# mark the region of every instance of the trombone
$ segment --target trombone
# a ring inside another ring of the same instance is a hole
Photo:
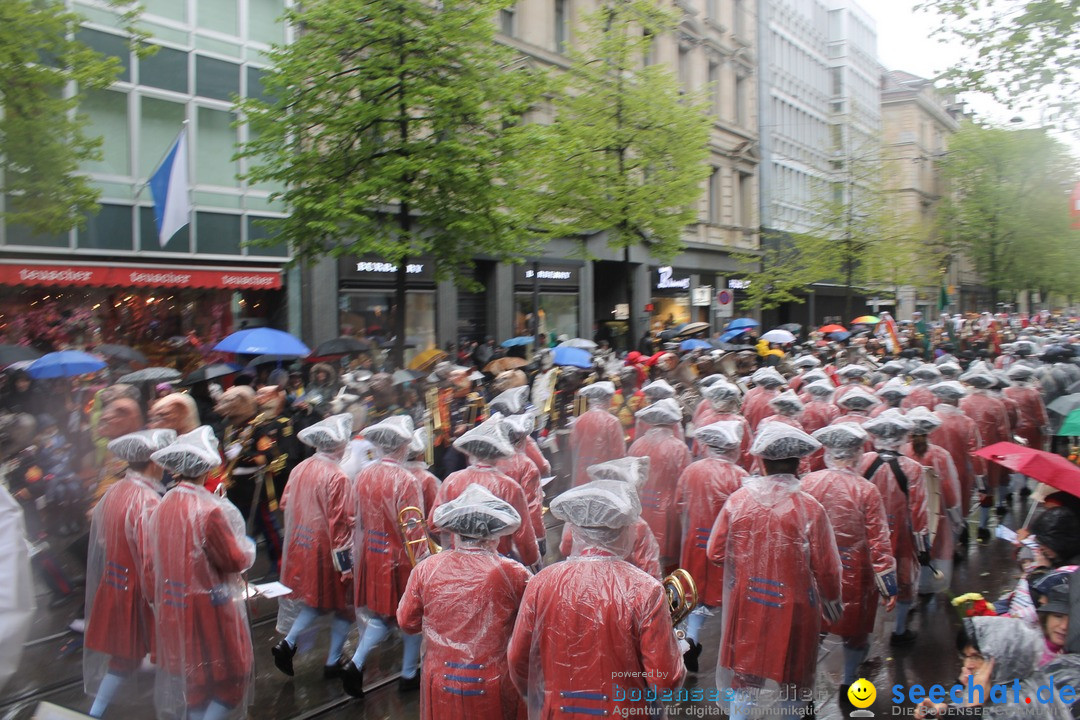
[[[415,567],[419,561],[417,554],[416,546],[427,544],[427,554],[432,555],[439,552],[443,549],[429,536],[426,519],[422,510],[415,506],[407,506],[399,511],[398,520],[405,550],[411,565]],[[418,528],[422,531],[422,536],[414,539],[409,539],[409,533]]]
[[[696,584],[689,572],[684,569],[680,568],[675,570],[662,581],[670,612],[673,626],[676,626],[689,616],[697,606],[699,598],[698,591]],[[684,635],[682,630],[677,630],[676,634],[681,640]]]

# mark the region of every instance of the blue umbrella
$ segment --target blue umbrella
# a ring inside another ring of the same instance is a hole
[[[106,367],[106,363],[98,357],[84,352],[71,350],[48,353],[27,366],[26,371],[33,379],[48,379],[74,376],[98,371]]]
[[[851,333],[846,331],[836,331],[826,334],[831,339],[837,341],[843,341],[847,339],[851,336]]]
[[[520,336],[511,338],[501,343],[501,347],[507,348],[526,345],[530,344],[534,342],[534,338],[530,336]]]
[[[682,341],[680,344],[680,350],[687,351],[702,349],[712,349],[713,345],[709,342],[701,339],[688,339]]]
[[[213,349],[218,351],[256,355],[269,354],[302,357],[310,354],[310,349],[299,340],[288,333],[270,328],[255,328],[234,332],[215,345]]]
[[[553,361],[555,365],[564,366],[571,366],[586,369],[592,368],[591,354],[584,349],[566,346],[555,348],[553,352]]]
[[[752,328],[748,326],[747,327],[743,327],[726,330],[720,337],[720,341],[725,342],[730,342],[734,339],[744,334]]]
[[[742,328],[751,328],[759,326],[761,324],[752,318],[738,318],[729,323],[726,329],[730,331],[731,330]]]

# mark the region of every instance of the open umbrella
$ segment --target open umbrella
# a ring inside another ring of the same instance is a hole
[[[174,368],[166,367],[148,367],[122,376],[117,379],[117,382],[131,384],[143,382],[172,382],[181,378],[182,374]]]
[[[722,342],[728,343],[751,330],[752,326],[742,326],[744,327],[730,328],[721,335],[719,339]]]
[[[268,354],[287,355],[294,357],[302,357],[310,354],[310,349],[296,337],[288,333],[270,328],[255,328],[234,332],[216,344],[213,349],[218,351],[256,355]]]
[[[591,355],[588,351],[581,348],[566,346],[555,348],[552,355],[554,364],[561,366],[571,366],[589,370],[592,366]]]
[[[189,386],[200,382],[227,376],[239,372],[243,367],[230,363],[215,363],[198,368],[186,376],[179,384],[181,386]]]
[[[41,353],[28,346],[4,344],[0,346],[0,367],[7,367],[17,362],[24,361],[32,361],[41,357]]]
[[[999,442],[978,450],[974,454],[997,463],[1013,471],[1034,479],[1061,490],[1080,497],[1080,468],[1059,455],[1010,442]]]
[[[800,333],[802,329],[801,325],[797,323],[788,323],[777,326],[781,329],[786,330],[794,334]]]
[[[44,379],[70,377],[95,372],[106,367],[106,363],[96,356],[80,351],[69,350],[45,354],[26,367],[26,371],[33,379]]]
[[[837,342],[846,340],[851,337],[852,333],[845,331],[835,331],[828,333],[828,337],[832,340],[839,341]]]
[[[783,344],[787,344],[796,342],[796,337],[790,331],[780,328],[776,328],[761,335],[761,339],[771,343]]]
[[[846,328],[840,325],[836,324],[830,324],[819,328],[819,332],[825,333],[826,334],[836,332],[847,332]]]
[[[1080,409],[1080,393],[1076,393],[1059,397],[1046,405],[1047,410],[1061,416],[1066,417],[1079,407]]]
[[[246,366],[248,368],[254,368],[263,365],[271,364],[278,365],[288,362],[289,363],[295,360],[297,356],[289,354],[264,354],[256,357],[249,361]]]
[[[1080,408],[1069,413],[1061,427],[1056,434],[1060,436],[1080,436]]]
[[[865,315],[856,318],[849,324],[856,325],[854,324],[876,325],[880,322],[880,318],[872,315]]]
[[[710,324],[706,322],[694,322],[684,325],[678,332],[676,337],[688,337],[702,332],[706,332],[710,330]]]
[[[338,337],[319,344],[315,349],[313,354],[320,357],[324,356],[343,355],[354,353],[365,352],[370,349],[370,344],[366,341],[351,337]]]
[[[731,330],[739,328],[750,328],[757,327],[761,324],[752,318],[738,318],[731,321],[728,325],[726,329]]]
[[[408,369],[420,371],[426,373],[431,371],[437,363],[448,359],[449,355],[444,351],[437,348],[430,348],[417,354],[408,364]]]
[[[148,361],[145,355],[139,351],[129,346],[114,344],[103,344],[95,347],[93,351],[95,354],[103,356],[111,360],[116,360],[125,363],[145,363]]]
[[[683,351],[689,351],[701,349],[714,349],[711,343],[705,340],[692,338],[681,341],[679,348]]]
[[[523,358],[508,356],[493,360],[483,367],[483,372],[495,375],[505,371],[520,368],[528,364],[528,361]]]
[[[576,348],[591,352],[597,348],[597,344],[590,340],[582,338],[574,338],[561,343],[556,347],[561,347]]]
[[[532,344],[534,342],[534,338],[530,336],[517,336],[504,341],[501,343],[501,347],[508,348]]]

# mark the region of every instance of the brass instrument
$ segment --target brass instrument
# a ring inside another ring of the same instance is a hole
[[[588,409],[588,404],[587,399],[579,394],[576,393],[574,403],[574,416],[579,417],[585,413]]]
[[[442,414],[439,405],[439,391],[438,387],[429,387],[425,393],[425,402],[427,410],[431,418],[432,428],[434,432],[441,432],[445,429]]]
[[[468,406],[466,412],[466,427],[471,428],[475,426],[481,414],[484,403],[483,399],[479,393],[471,391],[467,397]]]
[[[560,369],[556,367],[551,373],[551,378],[549,382],[549,392],[548,396],[545,400],[542,411],[544,415],[550,416],[554,406],[555,393],[560,371]]]
[[[699,599],[698,591],[694,580],[686,569],[679,568],[663,579],[662,584],[667,598],[673,626],[679,625],[696,607]],[[681,638],[683,632],[678,630],[677,635]]]
[[[426,544],[428,549],[428,554],[436,554],[443,549],[429,536],[426,519],[422,510],[415,506],[408,506],[399,511],[398,520],[405,551],[412,566],[415,567],[418,561],[415,546]],[[423,536],[409,540],[409,533],[418,528],[423,532]]]

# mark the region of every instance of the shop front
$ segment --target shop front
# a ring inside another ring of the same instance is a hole
[[[655,333],[697,320],[697,313],[691,302],[691,272],[676,269],[671,266],[661,266],[651,270],[650,277],[652,288],[650,319],[650,328]]]
[[[544,335],[549,345],[561,337],[573,338],[580,336],[579,314],[581,266],[544,263],[537,262],[514,266],[514,334],[520,336]]]
[[[398,266],[371,256],[361,257],[344,257],[339,260],[338,322],[341,335],[368,339],[380,343],[393,338],[397,320],[396,283]],[[413,347],[407,348],[406,361],[418,352],[436,346],[436,287],[433,263],[427,258],[415,258],[406,263],[406,297],[405,310],[406,342]]]

